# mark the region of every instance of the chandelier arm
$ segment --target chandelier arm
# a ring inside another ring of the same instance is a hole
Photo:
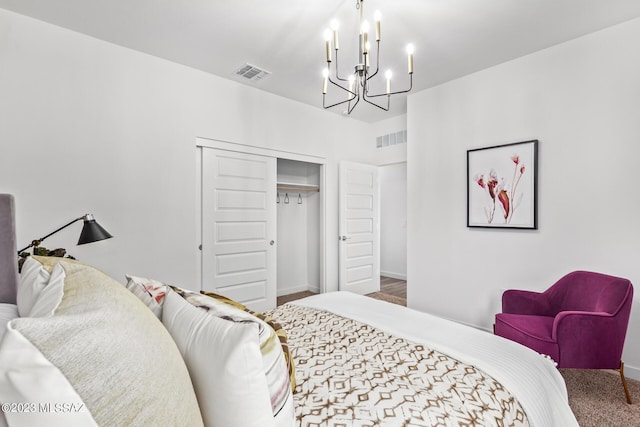
[[[384,96],[388,96],[410,92],[412,89],[412,78],[413,74],[410,74],[410,85],[408,89],[404,90],[387,93],[383,93],[371,95],[367,94],[368,97],[371,98]]]
[[[372,101],[370,101],[363,93],[363,95],[362,99],[366,102],[379,108],[385,111],[389,111],[390,105],[390,100],[389,102],[390,96],[387,97],[387,106],[385,107],[378,104]]]
[[[377,50],[376,67],[375,72],[368,77],[367,76],[367,80],[372,78],[378,73],[379,69],[379,61],[380,41],[377,41]]]
[[[325,100],[326,94],[323,94],[323,107],[324,109],[328,109],[345,103],[349,102],[353,99],[349,99],[335,103],[330,105],[326,105],[326,101]]]
[[[351,113],[355,107],[360,101],[360,97],[358,97],[356,101],[353,105],[349,104],[349,107],[347,111],[347,114],[351,114]]]
[[[348,81],[348,79],[342,78],[339,76],[338,65],[338,49],[335,49],[335,76],[337,80],[344,81]]]
[[[323,108],[326,109],[334,107],[351,101],[356,98],[356,93],[353,92],[342,86],[334,81],[329,77],[328,76],[328,81],[339,88],[352,95],[345,100],[330,105],[326,105],[326,94],[323,94]]]
[[[347,101],[352,100],[356,97],[356,93],[353,92],[332,80],[331,77],[328,77],[328,81],[334,85],[345,91],[353,96],[352,98],[347,99]],[[340,104],[336,104],[334,105],[338,105]]]

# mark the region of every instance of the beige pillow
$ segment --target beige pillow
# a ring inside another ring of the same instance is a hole
[[[133,295],[120,284],[95,268],[60,260],[65,273],[63,297],[51,316],[13,319],[9,326],[42,354],[40,359],[53,366],[66,378],[99,426],[204,425],[187,369],[172,338],[155,316]],[[25,402],[19,391],[30,386],[28,379],[36,368],[22,367],[20,375],[10,379],[13,363],[9,362],[0,378],[0,400],[4,402]],[[45,383],[37,397],[38,401],[56,402],[60,392],[58,388]],[[0,361],[3,353],[15,351],[15,347],[7,346],[6,335],[0,350]],[[57,425],[53,411],[48,421],[42,425]],[[19,352],[6,360],[15,360]],[[25,378],[26,383],[20,383],[19,378]]]

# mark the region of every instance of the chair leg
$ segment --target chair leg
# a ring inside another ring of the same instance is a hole
[[[632,402],[627,383],[626,379],[624,375],[624,362],[622,361],[621,360],[619,370],[621,378],[625,393],[627,402],[628,404],[632,404]]]

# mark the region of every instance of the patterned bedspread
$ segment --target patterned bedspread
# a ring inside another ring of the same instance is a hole
[[[495,380],[483,372],[437,351],[392,335],[362,323],[327,312],[286,303],[268,313],[286,329],[296,368],[297,387],[294,396],[297,425],[301,427],[360,427],[379,426],[383,427],[428,426],[529,426],[526,416],[517,400]]]

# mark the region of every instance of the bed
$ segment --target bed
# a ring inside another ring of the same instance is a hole
[[[578,426],[568,405],[565,384],[551,360],[515,343],[457,323],[389,303],[346,292],[327,293],[288,303],[261,315],[223,297],[198,294],[155,281],[127,276],[126,287],[92,267],[69,261],[40,259],[17,275],[15,254],[13,198],[0,194],[0,403],[0,426],[175,425],[226,427],[507,426]],[[29,288],[37,297],[17,292],[31,276]],[[24,307],[29,296],[31,306]]]

